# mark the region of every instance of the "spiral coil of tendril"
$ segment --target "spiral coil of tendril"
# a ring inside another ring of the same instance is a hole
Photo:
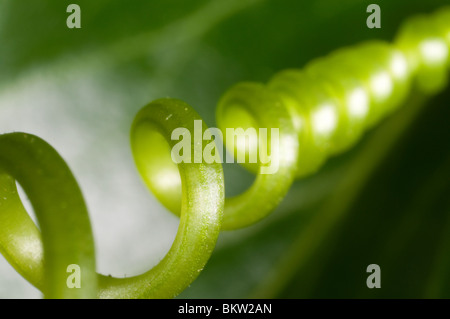
[[[270,155],[277,157],[279,168],[275,174],[261,174],[262,163],[244,165],[256,174],[256,180],[247,191],[235,197],[225,199],[222,166],[218,163],[173,163],[169,152],[175,143],[170,137],[175,128],[184,127],[193,132],[194,121],[202,118],[186,103],[173,99],[160,99],[149,104],[139,112],[132,126],[131,143],[136,164],[145,182],[159,200],[171,211],[180,215],[180,223],[174,243],[164,259],[156,266],[144,274],[128,278],[114,278],[97,274],[95,270],[95,256],[93,238],[88,213],[79,187],[68,166],[53,148],[38,137],[23,133],[0,135],[0,251],[17,271],[49,298],[170,298],[180,293],[198,276],[213,251],[219,232],[224,229],[230,230],[251,225],[269,214],[283,198],[294,180],[316,172],[328,157],[343,151],[355,144],[366,129],[370,128],[402,104],[413,88],[425,94],[435,94],[446,86],[450,61],[450,8],[446,7],[431,15],[414,17],[404,23],[393,44],[379,41],[373,41],[335,51],[328,56],[314,60],[301,70],[285,70],[275,75],[267,84],[253,83],[239,83],[227,91],[218,104],[217,115],[218,127],[224,131],[229,127],[250,127],[279,128],[279,152]],[[15,181],[20,183],[31,201],[40,226],[40,231],[30,218],[23,206],[17,192]],[[80,289],[68,289],[67,284],[67,265],[78,264],[82,272],[82,284]],[[246,149],[236,144],[234,148],[237,153],[247,153]],[[207,129],[203,122],[203,133]]]

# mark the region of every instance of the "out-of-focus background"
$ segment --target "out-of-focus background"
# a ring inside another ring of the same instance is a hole
[[[276,72],[285,68],[302,67],[309,61],[339,48],[369,39],[392,40],[404,18],[419,13],[428,13],[445,4],[446,0],[410,1],[375,1],[381,8],[381,29],[367,29],[366,24],[368,1],[354,0],[206,0],[96,1],[80,0],[82,29],[66,28],[66,8],[73,1],[27,0],[0,0],[0,133],[22,131],[38,135],[54,146],[67,161],[80,185],[89,208],[96,243],[98,272],[120,276],[129,276],[141,273],[158,262],[168,250],[176,233],[178,219],[164,209],[142,184],[133,162],[128,139],[131,122],[139,109],[153,99],[169,96],[183,99],[194,107],[211,127],[215,126],[215,106],[222,93],[234,83],[245,80],[265,82]],[[200,276],[180,297],[189,298],[238,298],[253,297],[278,298],[401,298],[450,297],[450,162],[449,143],[450,89],[428,101],[417,116],[412,117],[408,105],[366,134],[363,140],[352,150],[331,160],[315,175],[297,182],[275,213],[258,224],[242,230],[222,233],[212,258]],[[0,256],[0,298],[40,298],[41,294],[23,279]],[[251,183],[253,176],[234,164],[224,164],[227,195],[239,193]],[[368,289],[366,268],[370,263],[381,266],[381,289]]]

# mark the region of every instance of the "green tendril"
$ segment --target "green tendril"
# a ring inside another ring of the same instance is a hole
[[[266,148],[270,163],[260,158],[254,163],[242,162],[243,166],[257,175],[253,185],[241,195],[225,199],[223,173],[221,163],[200,161],[175,163],[171,152],[178,142],[172,137],[176,129],[185,128],[184,135],[196,135],[195,122],[201,123],[201,140],[190,144],[190,153],[201,157],[206,144],[207,127],[190,105],[176,99],[160,99],[149,104],[137,114],[131,130],[131,145],[137,168],[147,186],[165,207],[180,217],[178,232],[170,250],[160,263],[146,273],[128,278],[116,278],[96,274],[93,238],[88,215],[80,189],[65,162],[50,146],[37,137],[22,133],[0,135],[0,223],[3,228],[0,234],[0,251],[17,271],[49,298],[172,298],[189,286],[200,273],[211,255],[221,230],[231,230],[252,225],[273,211],[286,194],[294,180],[315,173],[330,156],[343,152],[356,143],[364,133],[403,104],[413,88],[424,94],[435,94],[447,86],[450,61],[450,7],[446,7],[429,16],[414,17],[404,23],[393,44],[380,41],[371,41],[338,50],[325,57],[314,60],[300,70],[284,70],[275,75],[267,84],[246,82],[237,84],[227,91],[218,103],[217,122],[228,150],[238,159],[250,157],[250,153]],[[267,129],[268,135],[258,135],[257,143],[243,145],[228,137],[228,128]],[[78,264],[82,270],[82,284],[80,289],[71,289],[66,286],[67,268],[69,264]],[[40,229],[36,227],[24,208],[17,192],[15,181],[21,184],[34,208]]]
[[[131,142],[133,153],[139,172],[150,189],[157,195],[163,189],[165,197],[161,201],[167,207],[181,208],[179,228],[174,242],[168,253],[157,266],[142,275],[126,278],[100,277],[100,298],[173,298],[189,286],[202,271],[214,248],[221,226],[223,212],[224,192],[224,186],[222,166],[216,163],[209,164],[203,163],[181,163],[177,165],[172,161],[170,154],[172,148],[176,142],[170,138],[172,131],[177,128],[184,127],[190,131],[194,129],[194,120],[200,120],[199,116],[192,108],[182,101],[171,99],[163,99],[152,102],[142,109],[136,117],[132,127]],[[208,128],[204,125],[202,133]],[[191,144],[193,153],[195,145]]]
[[[2,253],[19,268],[19,272],[41,289],[47,298],[92,298],[96,296],[97,282],[95,271],[95,258],[93,236],[87,211],[82,194],[70,170],[54,149],[38,137],[21,133],[0,135],[0,179],[2,183],[0,189],[0,211],[3,230],[0,233]],[[40,259],[36,260],[40,254],[35,254],[40,248],[36,227],[26,220],[24,213],[13,179],[18,181],[28,196],[32,204],[42,233],[43,261],[43,273]],[[81,289],[69,289],[66,282],[68,277],[67,267],[72,264],[78,264],[83,271],[82,284]],[[40,267],[29,267],[38,264]]]
[[[36,137],[21,133],[8,134],[0,136],[0,166],[5,173],[0,174],[0,221],[4,230],[0,233],[0,250],[14,267],[31,283],[43,291],[47,298],[173,298],[190,285],[200,273],[213,251],[221,226],[224,196],[223,173],[221,164],[173,164],[169,152],[175,142],[167,138],[173,129],[184,126],[191,130],[194,120],[200,119],[197,113],[183,101],[164,99],[150,103],[138,114],[132,127],[131,142],[136,164],[144,180],[152,190],[169,185],[176,185],[182,189],[173,194],[173,200],[180,204],[180,225],[174,242],[168,253],[158,265],[142,275],[126,278],[115,278],[96,274],[92,234],[87,212],[80,190],[64,161],[48,144]],[[23,207],[15,187],[14,179],[20,183],[29,197],[37,216],[42,235],[44,258],[40,252],[40,234]],[[68,277],[67,268],[70,264],[79,264],[82,274],[81,289],[68,289],[66,282]],[[170,207],[171,202],[162,202]]]

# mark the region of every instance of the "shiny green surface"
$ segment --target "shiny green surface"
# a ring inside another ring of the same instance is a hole
[[[321,63],[326,66],[311,67],[304,70],[283,71],[270,80],[268,85],[248,83],[238,84],[228,91],[219,103],[218,113],[218,126],[224,129],[233,123],[232,112],[222,124],[220,115],[228,106],[245,108],[256,124],[265,127],[279,127],[282,140],[280,148],[280,169],[273,175],[258,174],[254,185],[242,195],[225,200],[223,229],[233,229],[249,225],[261,219],[273,210],[288,190],[295,174],[302,176],[314,173],[330,155],[344,150],[360,136],[365,128],[375,124],[403,102],[412,79],[416,88],[424,93],[437,93],[447,82],[449,58],[448,25],[442,22],[448,11],[443,11],[436,20],[413,20],[406,22],[395,43],[395,48],[387,43],[365,44],[325,57]],[[179,165],[181,179],[172,176],[175,170],[167,157],[159,154],[170,147],[170,131],[179,126],[191,128],[193,119],[200,119],[191,108],[179,101],[166,99],[155,101],[139,113],[132,130],[132,144],[138,169],[149,187],[168,209],[176,212],[181,204],[181,216],[179,232],[172,248],[160,264],[141,276],[124,279],[100,277],[100,297],[174,297],[193,281],[209,258],[219,231],[223,202],[223,180],[220,165]],[[21,274],[38,287],[49,297],[71,297],[71,293],[81,293],[72,297],[89,297],[95,295],[95,279],[89,280],[93,286],[81,291],[69,291],[61,286],[67,275],[61,268],[71,258],[88,268],[87,275],[92,277],[94,266],[89,224],[81,195],[73,179],[69,190],[54,185],[66,185],[66,173],[57,174],[52,186],[65,194],[48,192],[51,187],[38,187],[36,173],[39,169],[26,154],[11,152],[19,138],[10,140],[12,135],[3,135],[2,140],[2,168],[21,183],[34,205],[43,234],[46,280],[42,285],[42,260],[38,254],[26,255],[25,245],[39,242],[37,229],[25,216],[14,189],[14,182],[4,174],[0,177],[5,185],[2,205],[7,208],[0,216],[12,234],[2,233],[2,251]],[[360,88],[368,98],[369,110],[366,116],[357,117],[347,112],[350,89]],[[66,209],[67,201],[76,201],[66,213],[75,219],[45,221],[47,214],[54,214],[55,207]],[[334,125],[322,128],[323,121],[313,121],[324,104],[329,105],[330,114],[334,114]],[[434,59],[419,49],[432,38],[444,52]],[[168,188],[152,178],[161,166],[170,175]],[[406,56],[406,73],[398,73],[392,65],[394,57]],[[30,142],[20,150],[38,151],[47,147],[36,147]],[[335,58],[349,66],[350,72],[333,64]],[[16,230],[26,234],[25,240],[14,239]],[[73,227],[82,234],[73,233],[72,222],[81,223],[80,227]],[[19,164],[22,157],[27,159],[23,168]],[[297,134],[299,147],[298,152],[293,145],[297,145]],[[8,157],[14,156],[15,165]],[[148,150],[154,145],[154,153]],[[167,138],[167,145],[162,141]],[[54,203],[63,202],[58,206]]]
[[[14,261],[15,266],[23,276],[39,287],[47,298],[92,298],[96,296],[97,280],[95,273],[95,261],[94,246],[89,218],[82,195],[75,180],[65,162],[48,144],[37,137],[21,133],[13,133],[0,136],[0,162],[2,186],[0,190],[1,204],[1,211],[2,227],[1,238],[2,253],[6,254],[6,258]],[[30,199],[37,217],[42,233],[42,242],[45,255],[40,254],[39,236],[35,226],[20,204],[20,199],[17,195],[14,183],[9,175],[20,183]],[[81,278],[82,289],[69,289],[66,284],[68,275],[67,268],[70,264],[78,264],[82,270]],[[28,256],[31,249],[36,255]],[[44,261],[40,260],[44,255]]]
[[[142,275],[128,278],[115,278],[96,274],[92,236],[88,216],[83,199],[77,185],[65,163],[54,150],[39,138],[21,133],[2,135],[0,139],[0,164],[4,171],[0,176],[2,183],[1,191],[0,214],[3,229],[0,236],[0,250],[18,271],[49,298],[92,298],[97,296],[101,298],[173,298],[186,288],[200,273],[214,249],[222,221],[224,191],[222,167],[218,164],[178,164],[179,176],[174,178],[176,182],[181,181],[181,191],[171,195],[181,202],[180,224],[178,232],[173,244],[166,256],[158,265]],[[155,176],[147,175],[146,165],[160,165],[161,161],[151,161],[151,157],[160,157],[161,153],[147,152],[145,139],[157,130],[163,136],[169,136],[172,130],[183,125],[192,125],[194,119],[200,118],[186,103],[175,100],[159,100],[148,105],[137,115],[131,134],[132,146],[138,168],[146,182]],[[28,195],[37,215],[42,232],[44,256],[39,249],[40,243],[39,232],[22,206],[13,181],[8,175],[12,176],[19,181]],[[68,274],[65,270],[69,264],[78,264],[81,268],[82,289],[69,289],[66,285]],[[168,138],[166,148],[176,143]],[[178,194],[183,194],[181,199],[176,198]],[[155,146],[158,151],[164,146]],[[97,278],[100,284],[97,293]],[[43,255],[46,265],[42,265]],[[164,179],[175,177],[170,175]]]

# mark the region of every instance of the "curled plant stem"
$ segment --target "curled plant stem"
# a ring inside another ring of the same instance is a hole
[[[186,127],[193,130],[194,120],[201,119],[194,110],[182,101],[162,99],[153,102],[142,109],[136,117],[132,127],[131,140],[133,152],[137,166],[144,180],[151,190],[156,182],[160,187],[163,183],[167,190],[175,190],[171,194],[175,203],[177,194],[181,196],[178,202],[181,207],[180,222],[177,234],[174,242],[168,253],[160,263],[149,271],[141,275],[129,278],[100,277],[100,298],[173,298],[190,285],[203,269],[215,246],[218,235],[220,231],[223,212],[224,191],[223,172],[220,164],[193,163],[191,164],[181,163],[177,165],[172,162],[170,155],[170,150],[176,142],[168,138],[176,127]],[[177,192],[175,185],[181,187],[181,192]],[[160,173],[162,178],[157,178]]]
[[[222,168],[220,164],[172,164],[170,157],[170,148],[175,141],[166,138],[174,128],[191,124],[200,116],[182,101],[174,100],[162,100],[151,103],[138,114],[132,129],[132,145],[137,165],[146,181],[150,178],[144,173],[156,163],[168,159],[167,169],[180,175],[165,182],[174,181],[180,183],[182,190],[180,224],[174,243],[165,257],[158,265],[142,275],[126,278],[115,278],[96,274],[92,233],[83,198],[76,182],[63,160],[49,145],[37,137],[22,133],[0,135],[1,199],[0,219],[5,226],[0,235],[0,242],[3,254],[28,281],[43,291],[45,296],[51,298],[173,298],[187,287],[200,273],[213,251],[220,229],[223,212],[224,189]],[[13,178],[21,184],[29,197],[37,216],[41,228],[44,254],[33,250],[31,257],[27,249],[30,245],[39,246],[40,240],[39,232],[20,202]],[[69,289],[66,284],[67,276],[66,268],[70,264],[79,264],[82,272],[82,289]],[[169,115],[180,108],[186,111],[180,116],[176,115],[166,120]],[[166,149],[167,153],[159,152]]]
[[[277,160],[278,168],[271,174],[263,174],[268,163],[243,164],[246,168],[257,174],[254,184],[243,194],[225,200],[222,166],[218,163],[173,163],[169,151],[176,145],[170,134],[177,128],[184,127],[190,132],[194,131],[194,121],[201,119],[191,106],[177,99],[160,99],[149,104],[138,113],[131,129],[131,145],[137,167],[146,184],[158,199],[171,211],[180,216],[180,223],[174,243],[167,254],[158,265],[143,274],[128,278],[114,278],[96,274],[93,238],[87,211],[78,185],[64,161],[53,148],[37,137],[23,133],[0,135],[0,221],[4,230],[0,233],[0,250],[20,274],[42,291],[47,298],[170,298],[176,296],[193,282],[207,262],[214,248],[220,230],[231,230],[252,225],[272,212],[286,194],[294,180],[315,173],[329,157],[344,151],[356,143],[365,131],[396,110],[410,95],[412,86],[419,92],[428,95],[437,93],[447,85],[450,60],[450,8],[446,7],[430,16],[415,17],[404,23],[394,43],[371,41],[349,48],[340,49],[326,57],[314,60],[301,70],[285,70],[277,74],[267,83],[239,83],[226,92],[218,104],[217,115],[218,128],[226,132],[228,127],[279,129],[278,150],[271,152],[272,160]],[[15,180],[20,183],[29,197],[38,218],[41,234],[25,211],[15,188]],[[70,263],[80,265],[82,272],[82,289],[67,288],[67,267]],[[237,143],[226,147],[238,154],[246,154],[250,151],[245,147]],[[196,143],[191,143],[191,154],[196,151]],[[202,121],[202,136],[207,128]],[[265,142],[272,144],[270,135]]]
[[[1,192],[1,215],[3,229],[0,234],[3,254],[6,252],[6,258],[15,262],[16,269],[34,284],[42,289],[45,296],[49,298],[93,298],[97,289],[97,278],[95,274],[95,259],[93,238],[89,218],[82,194],[70,170],[60,156],[44,141],[34,136],[21,133],[13,133],[0,136],[0,179],[7,183],[2,183]],[[30,221],[23,222],[26,213],[23,209],[12,178],[16,179],[22,186],[33,205],[42,233],[42,241],[45,257],[43,263],[30,253],[29,249],[36,247],[38,239],[36,228]],[[71,264],[78,264],[83,270],[83,284],[81,289],[69,289],[66,284],[67,276],[67,267]],[[21,233],[10,233],[17,230]],[[33,263],[37,264],[35,268]]]

